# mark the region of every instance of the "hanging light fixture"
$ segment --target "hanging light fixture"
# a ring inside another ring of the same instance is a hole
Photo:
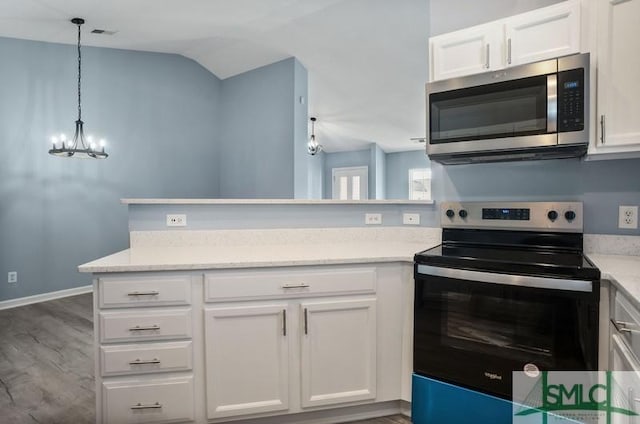
[[[311,117],[310,119],[312,127],[311,135],[307,145],[308,151],[309,154],[313,156],[317,154],[318,152],[322,151],[323,147],[323,146],[317,143],[315,136],[315,125],[316,119],[315,117]]]
[[[49,150],[49,154],[62,157],[92,158],[97,159],[103,159],[109,157],[105,150],[105,139],[100,139],[97,144],[90,135],[85,138],[81,116],[81,25],[85,23],[84,19],[80,18],[74,18],[70,21],[78,27],[78,41],[77,45],[78,55],[78,118],[75,122],[75,133],[72,139],[67,139],[65,134],[56,135],[51,137],[52,149]]]

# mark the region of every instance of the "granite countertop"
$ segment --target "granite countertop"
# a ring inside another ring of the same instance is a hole
[[[588,258],[601,270],[601,279],[610,281],[626,295],[633,302],[636,307],[640,309],[640,256],[611,255],[599,254],[587,254]]]
[[[144,248],[128,249],[79,266],[79,272],[98,273],[214,269],[317,265],[398,262],[412,262],[414,254],[434,246],[439,243],[411,242],[367,242],[365,243],[293,244],[270,245],[165,247],[160,249]]]

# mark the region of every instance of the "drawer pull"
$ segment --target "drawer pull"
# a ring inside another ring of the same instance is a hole
[[[131,406],[131,409],[134,410],[153,409],[158,409],[162,408],[162,404],[158,402],[157,402],[153,404],[146,404],[138,403],[136,404]]]
[[[310,285],[303,283],[295,285],[286,284],[281,287],[284,289],[288,289],[305,288],[309,288],[310,286]]]
[[[160,330],[160,326],[158,325],[153,325],[151,326],[137,326],[130,328],[129,327],[129,331],[147,331]]]
[[[154,364],[160,364],[161,362],[159,359],[155,358],[150,360],[145,360],[137,359],[128,363],[131,365],[135,365]]]
[[[128,293],[128,296],[132,297],[143,296],[154,296],[159,295],[159,291],[154,290],[150,291],[142,292],[136,291]]]

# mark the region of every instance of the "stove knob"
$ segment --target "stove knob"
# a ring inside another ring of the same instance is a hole
[[[558,213],[554,210],[552,210],[548,212],[547,216],[549,220],[554,221],[558,218]]]
[[[455,216],[455,212],[451,209],[448,209],[446,212],[446,216],[451,219]]]
[[[573,211],[566,211],[564,215],[567,220],[570,221],[574,220],[576,217],[576,213]]]
[[[459,211],[459,216],[464,219],[465,218],[466,218],[468,214],[466,210],[463,209]]]

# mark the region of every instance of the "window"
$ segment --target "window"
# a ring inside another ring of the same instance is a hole
[[[409,200],[431,200],[431,170],[427,168],[418,168],[414,169],[409,169]]]
[[[339,200],[361,200],[368,199],[368,167],[332,168],[332,198]]]

